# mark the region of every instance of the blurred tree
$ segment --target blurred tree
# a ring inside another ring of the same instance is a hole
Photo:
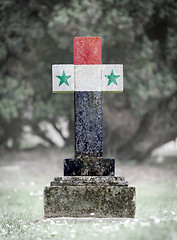
[[[14,147],[18,147],[22,126],[27,124],[31,126],[36,133],[52,143],[39,127],[39,123],[44,120],[50,122],[61,134],[61,130],[56,127],[58,116],[64,116],[69,120],[70,134],[73,134],[73,94],[51,94],[51,63],[72,63],[73,40],[74,36],[101,36],[103,44],[103,63],[124,63],[124,71],[125,92],[121,94],[105,94],[104,99],[104,148],[106,153],[119,155],[120,159],[134,159],[141,160],[148,156],[152,149],[176,137],[177,133],[177,72],[176,68],[177,58],[177,37],[176,33],[177,19],[177,4],[175,0],[155,0],[143,2],[139,0],[133,2],[129,0],[118,1],[114,0],[75,0],[69,1],[29,0],[25,1],[19,0],[1,1],[0,6],[0,62],[1,66],[0,81],[0,143],[5,146],[9,137],[13,139]],[[73,135],[68,142],[73,142]]]

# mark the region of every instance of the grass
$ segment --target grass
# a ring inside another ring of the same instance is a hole
[[[26,179],[26,181],[21,182],[21,184],[18,188],[10,187],[0,187],[0,239],[20,239],[24,240],[33,239],[37,240],[42,239],[59,239],[64,240],[75,239],[80,240],[101,239],[105,240],[118,239],[129,239],[144,240],[148,239],[163,240],[168,239],[173,240],[177,240],[177,188],[176,183],[159,181],[152,184],[144,183],[136,185],[137,193],[137,203],[136,218],[134,219],[119,220],[115,219],[93,219],[90,221],[78,221],[71,219],[61,219],[54,220],[50,219],[46,220],[43,219],[43,193],[44,183],[41,181],[33,183]]]

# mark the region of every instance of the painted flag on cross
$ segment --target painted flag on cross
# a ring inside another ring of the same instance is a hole
[[[52,65],[52,80],[53,84],[52,89],[54,93],[61,92],[87,91],[93,91],[114,92],[119,92],[119,93],[123,92],[123,65],[119,64],[112,64],[90,65],[83,65],[63,64]]]

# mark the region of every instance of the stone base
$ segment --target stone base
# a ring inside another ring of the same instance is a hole
[[[115,165],[115,159],[97,158],[89,157],[91,158],[87,158],[69,159],[65,159],[64,162],[64,176],[114,176],[115,172],[114,173]]]
[[[80,177],[64,177],[56,178],[51,182],[51,186],[46,186],[44,190],[44,213],[45,217],[49,218],[58,217],[83,217],[122,218],[133,218],[135,215],[135,187],[128,187],[128,182],[122,177],[114,177],[110,176],[102,177],[95,176],[89,177],[90,176]]]

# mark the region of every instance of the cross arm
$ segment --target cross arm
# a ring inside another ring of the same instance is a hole
[[[123,65],[119,64],[111,64],[89,65],[83,65],[63,64],[57,64],[52,66],[52,91],[55,93],[67,92],[84,91],[92,91],[115,92],[119,92],[117,93],[123,92]]]

